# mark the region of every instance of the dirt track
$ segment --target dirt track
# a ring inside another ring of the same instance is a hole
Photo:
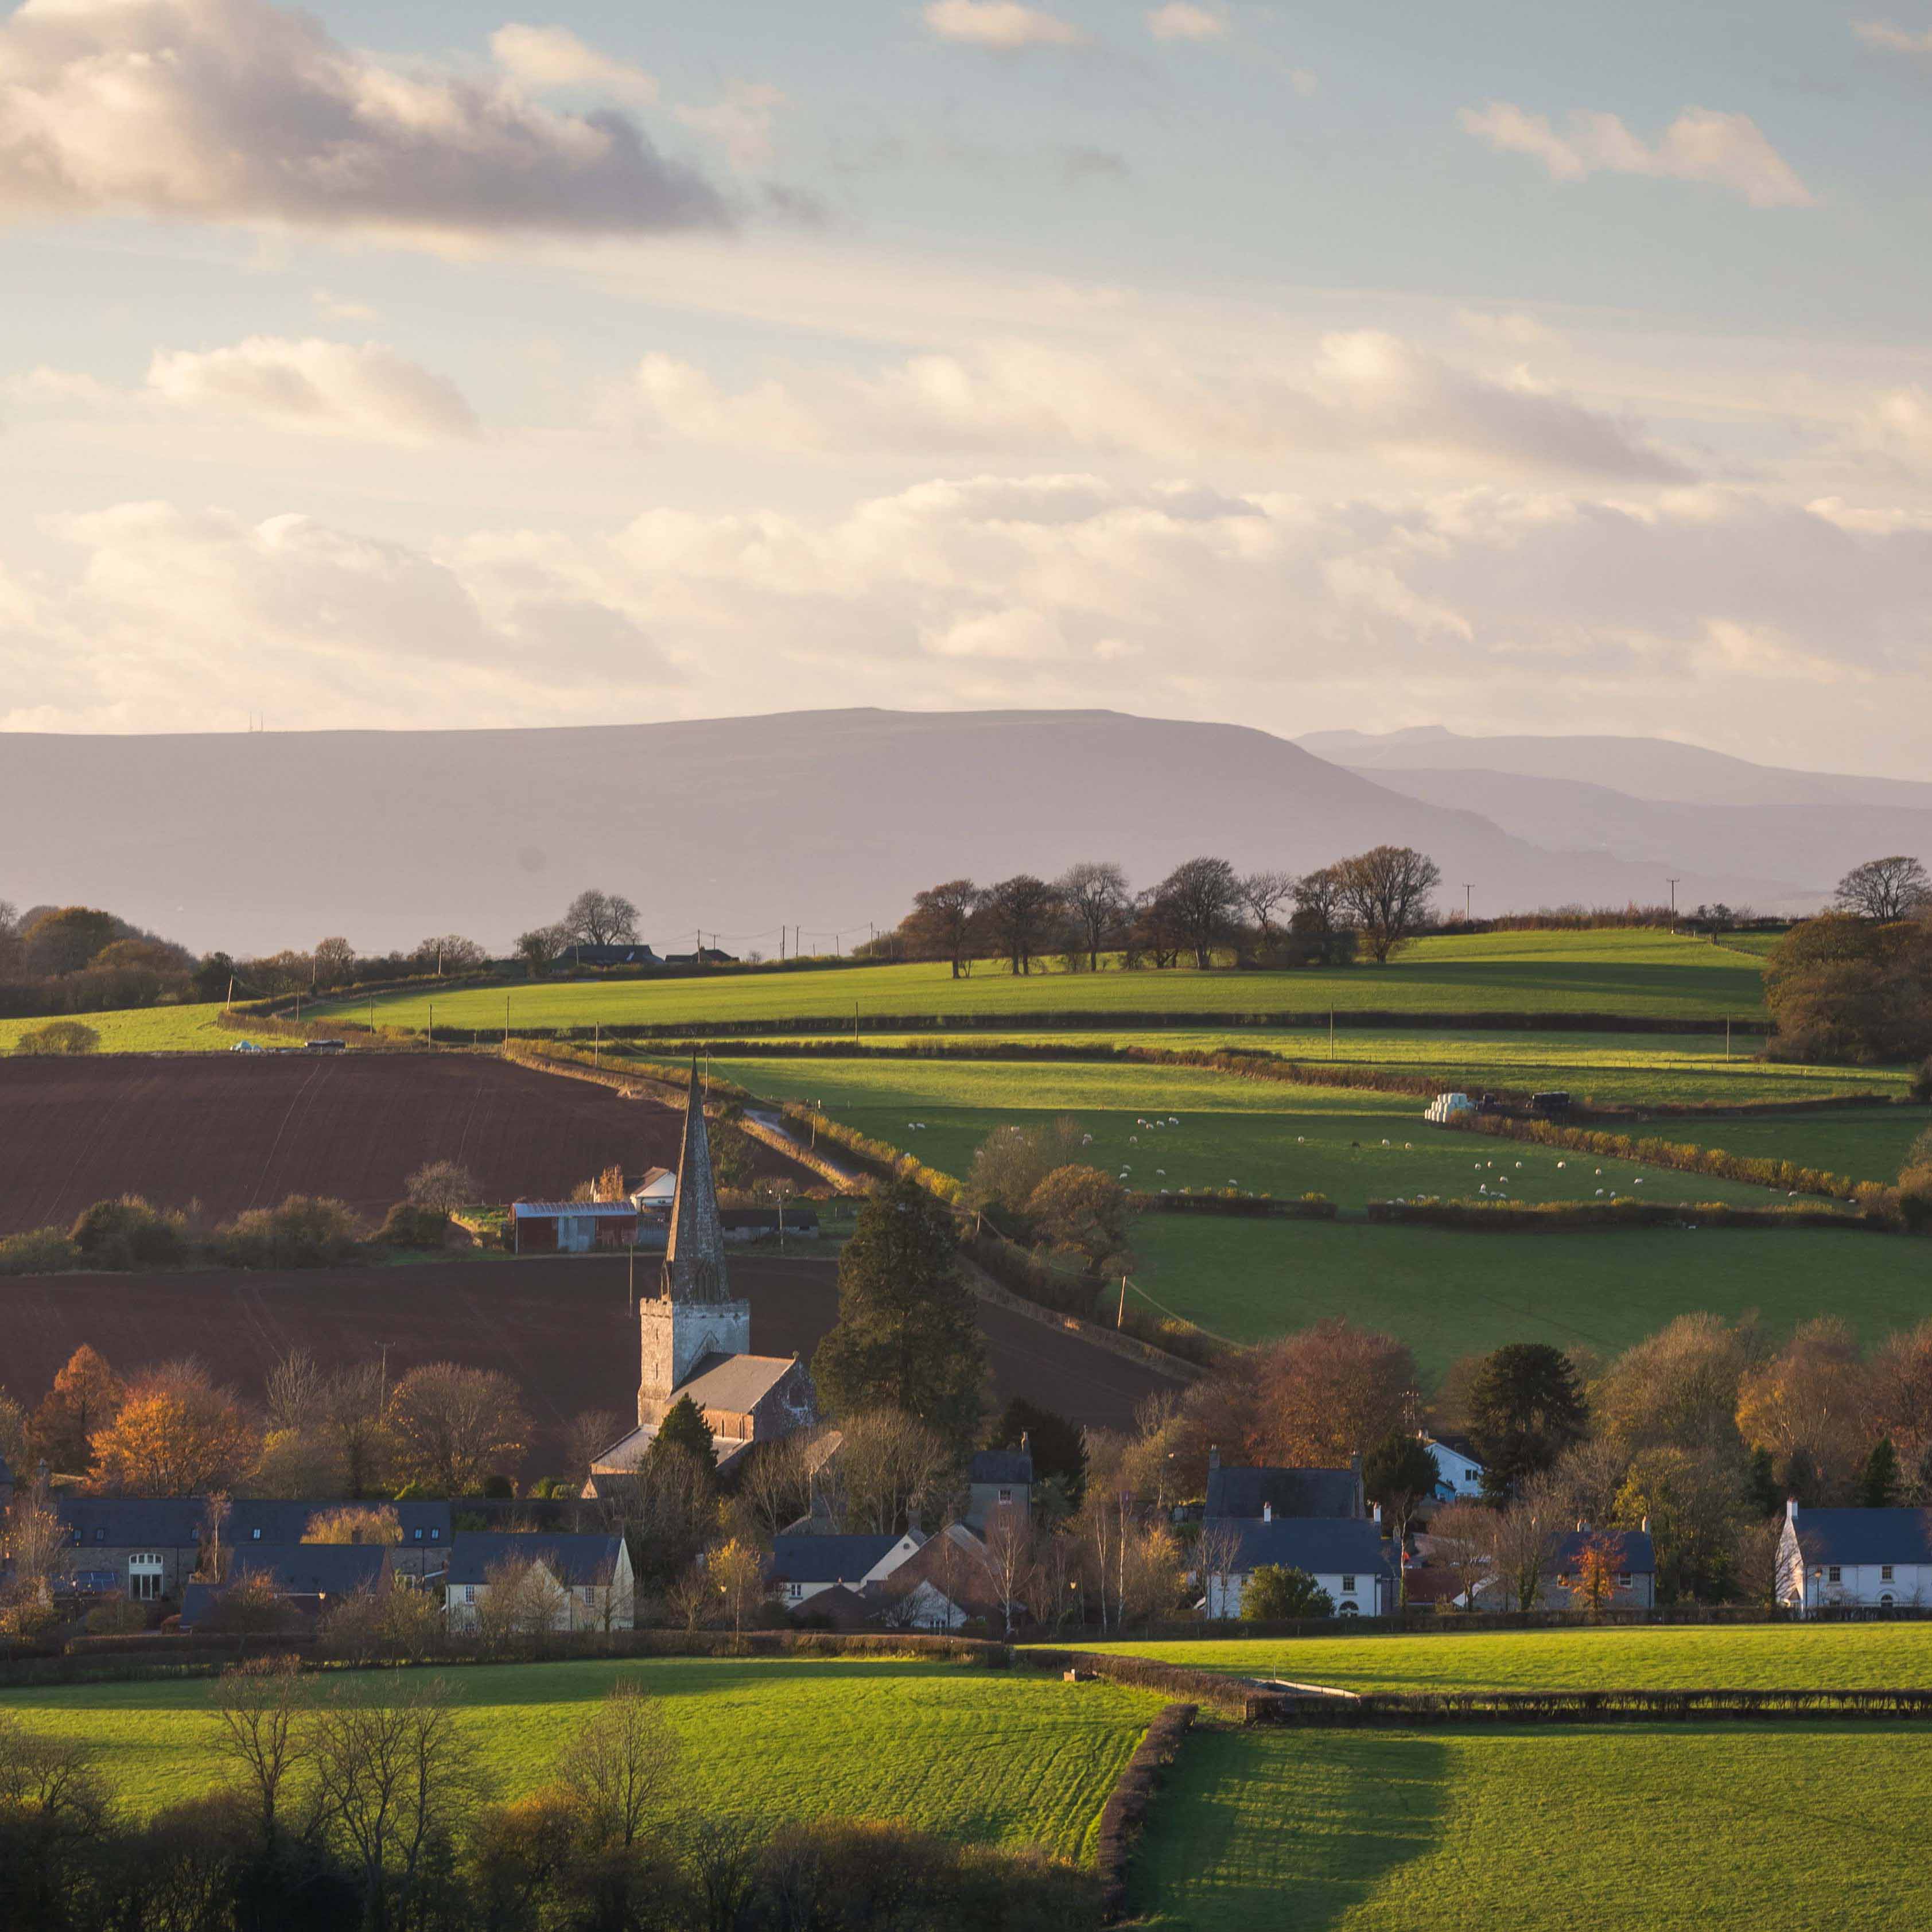
[[[92,1342],[119,1371],[190,1352],[251,1398],[259,1398],[264,1372],[290,1346],[303,1345],[326,1367],[371,1358],[386,1344],[392,1377],[423,1361],[446,1358],[504,1371],[518,1381],[540,1435],[526,1472],[538,1475],[556,1463],[568,1420],[585,1408],[634,1409],[639,1356],[622,1260],[590,1257],[475,1260],[281,1274],[216,1270],[152,1275],[26,1277],[8,1281],[0,1297],[0,1362],[10,1393],[32,1405],[76,1346]],[[1125,1427],[1138,1400],[1172,1382],[1090,1342],[983,1303],[978,1306],[999,1403],[1021,1394],[1078,1422]],[[734,1256],[733,1287],[752,1301],[754,1349],[762,1354],[808,1354],[836,1315],[836,1268],[831,1259]],[[655,1285],[654,1263],[640,1255],[636,1273],[640,1288]]]
[[[484,1199],[554,1196],[616,1162],[631,1172],[676,1163],[680,1114],[656,1100],[625,1099],[610,1089],[476,1055],[232,1055],[0,1059],[0,1234],[67,1222],[90,1202],[132,1192],[172,1208],[198,1201],[211,1220],[300,1192],[340,1198],[374,1220],[404,1195],[406,1175],[430,1159],[458,1159],[476,1175]],[[805,1186],[818,1178],[760,1148],[760,1171],[788,1173]]]

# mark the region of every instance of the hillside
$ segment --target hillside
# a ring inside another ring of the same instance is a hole
[[[9,735],[0,766],[0,819],[38,827],[4,884],[11,900],[96,902],[200,949],[268,951],[340,932],[370,951],[454,929],[503,948],[520,929],[551,919],[586,884],[625,892],[643,909],[644,937],[660,946],[688,946],[699,926],[733,950],[776,952],[781,924],[802,923],[809,950],[897,920],[914,891],[946,877],[1058,871],[1081,857],[1114,857],[1142,884],[1201,851],[1222,853],[1240,868],[1306,868],[1386,840],[1430,850],[1451,886],[1474,881],[1480,907],[1659,898],[1664,889],[1658,865],[1552,853],[1469,811],[1418,800],[1267,733],[1229,725],[1148,720],[1106,711],[908,712],[852,710],[568,729],[151,736]],[[1780,886],[1726,865],[1679,888],[1696,898],[1771,900]]]

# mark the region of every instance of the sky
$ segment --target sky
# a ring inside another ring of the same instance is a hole
[[[1580,6],[1052,0],[716,0],[707,8],[359,0],[0,0],[0,729],[62,732],[438,728],[631,722],[858,704],[912,709],[1094,706],[1266,728],[1664,734],[1776,764],[1924,778],[1932,752],[1932,1]]]

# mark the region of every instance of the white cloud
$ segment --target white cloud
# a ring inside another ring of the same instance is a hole
[[[1522,312],[1493,312],[1462,308],[1457,310],[1456,320],[1466,332],[1483,340],[1519,347],[1546,345],[1561,340],[1557,333],[1534,316]]]
[[[1473,460],[1504,472],[1574,472],[1659,481],[1681,480],[1686,472],[1628,424],[1520,380],[1502,383],[1467,372],[1384,333],[1359,331],[1324,337],[1312,356],[1191,368],[1165,346],[1080,354],[1026,340],[994,340],[974,352],[920,354],[868,376],[806,372],[727,392],[694,365],[658,354],[644,358],[634,384],[648,430],[690,440],[752,448],[848,452],[856,448],[946,452],[1111,451],[1180,460],[1205,451],[1258,457],[1313,450],[1364,450],[1408,468],[1433,470]]]
[[[938,38],[1005,52],[1040,46],[1076,46],[1085,44],[1088,37],[1075,25],[1043,10],[1018,3],[1019,0],[929,0],[922,13],[927,27]]]
[[[1463,110],[1459,118],[1463,128],[1498,152],[1522,153],[1541,161],[1553,179],[1570,182],[1600,172],[1692,180],[1726,188],[1757,208],[1815,206],[1816,200],[1748,116],[1687,107],[1652,146],[1647,144],[1613,113],[1574,110],[1564,133],[1556,132],[1547,118],[1498,100],[1480,110]]]
[[[604,55],[563,27],[512,23],[505,25],[490,36],[490,47],[498,64],[514,82],[533,92],[574,88],[593,88],[648,105],[658,99],[658,87],[655,77],[643,69]]]
[[[317,308],[331,320],[369,322],[378,320],[378,310],[366,304],[338,296],[328,289],[319,287],[311,291],[311,299]]]
[[[772,131],[776,110],[786,100],[784,92],[772,84],[734,82],[718,102],[707,106],[679,106],[673,111],[680,122],[722,142],[732,166],[740,172],[752,172],[769,166],[772,157]]]
[[[237,415],[269,428],[415,444],[474,434],[478,425],[471,409],[454,385],[381,344],[256,337],[209,352],[157,352],[146,378],[150,393],[168,404]]]
[[[1913,383],[1881,394],[1858,412],[1852,426],[1850,444],[1853,449],[1886,457],[1912,465],[1932,465],[1932,394],[1923,385]]]
[[[1149,9],[1145,16],[1149,32],[1156,40],[1202,41],[1224,37],[1228,29],[1224,16],[1185,0],[1168,0],[1168,3]]]
[[[1890,51],[1916,53],[1932,52],[1932,28],[1916,30],[1904,28],[1885,21],[1856,22],[1854,30],[1858,38],[1868,44]]]
[[[254,0],[28,0],[0,23],[0,217],[133,211],[151,215],[448,236],[496,232],[639,232],[724,224],[728,212],[718,192],[696,172],[660,157],[634,124],[616,114],[559,115],[514,88],[389,65],[337,44],[313,16]]]

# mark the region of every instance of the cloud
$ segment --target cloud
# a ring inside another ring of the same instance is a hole
[[[740,172],[750,172],[769,166],[772,157],[772,131],[776,110],[786,100],[784,93],[774,85],[734,82],[716,104],[703,107],[681,105],[673,110],[679,122],[722,142],[732,166]]]
[[[1480,110],[1464,109],[1459,117],[1462,128],[1498,152],[1526,154],[1542,162],[1553,179],[1572,182],[1601,172],[1693,180],[1726,188],[1756,207],[1810,207],[1817,201],[1748,116],[1693,107],[1685,109],[1653,146],[1648,146],[1615,114],[1582,110],[1571,112],[1566,133],[1557,133],[1547,118],[1506,102],[1492,102]]]
[[[590,46],[568,29],[559,26],[538,26],[512,22],[498,29],[490,36],[490,47],[499,67],[514,81],[532,92],[583,88],[594,88],[648,104],[657,100],[659,89],[655,77],[640,68],[614,59]]]
[[[1561,339],[1557,333],[1534,316],[1522,312],[1492,312],[1462,308],[1456,311],[1456,320],[1470,334],[1484,340],[1514,346],[1529,346],[1551,344]]]
[[[728,392],[694,365],[658,354],[644,358],[634,386],[650,434],[753,449],[848,452],[856,447],[938,452],[1114,452],[1184,461],[1204,451],[1261,458],[1312,450],[1359,450],[1425,471],[1474,461],[1510,472],[1572,472],[1658,482],[1682,481],[1688,473],[1628,424],[1558,394],[1473,374],[1378,331],[1324,337],[1312,358],[1192,368],[1164,348],[1081,355],[1025,340],[996,340],[970,354],[920,354],[868,376],[806,372]]]
[[[1087,44],[1088,35],[1078,27],[1043,10],[1019,4],[1018,0],[929,0],[922,16],[929,31],[941,40],[1002,51],[1046,46],[1075,47]]]
[[[168,404],[237,415],[269,428],[415,444],[476,433],[474,413],[454,385],[379,344],[353,345],[314,338],[299,340],[257,337],[209,352],[158,352],[152,359],[147,380],[149,392]]]
[[[392,66],[336,43],[313,16],[254,0],[27,0],[0,25],[0,218],[130,211],[154,216],[455,237],[500,232],[637,233],[725,225],[728,211],[719,193],[695,170],[659,156],[635,124],[616,113],[556,114],[514,87]]]
[[[378,319],[378,311],[368,304],[338,297],[326,288],[319,287],[311,291],[311,298],[317,308],[332,320],[352,321],[373,321]]]
[[[1890,51],[1916,53],[1932,52],[1932,28],[1918,30],[1904,28],[1886,22],[1870,21],[1855,22],[1854,31],[1858,38],[1869,45]]]
[[[1227,23],[1221,15],[1185,0],[1168,0],[1168,3],[1149,9],[1145,16],[1148,31],[1155,40],[1203,41],[1221,38],[1227,33]]]

